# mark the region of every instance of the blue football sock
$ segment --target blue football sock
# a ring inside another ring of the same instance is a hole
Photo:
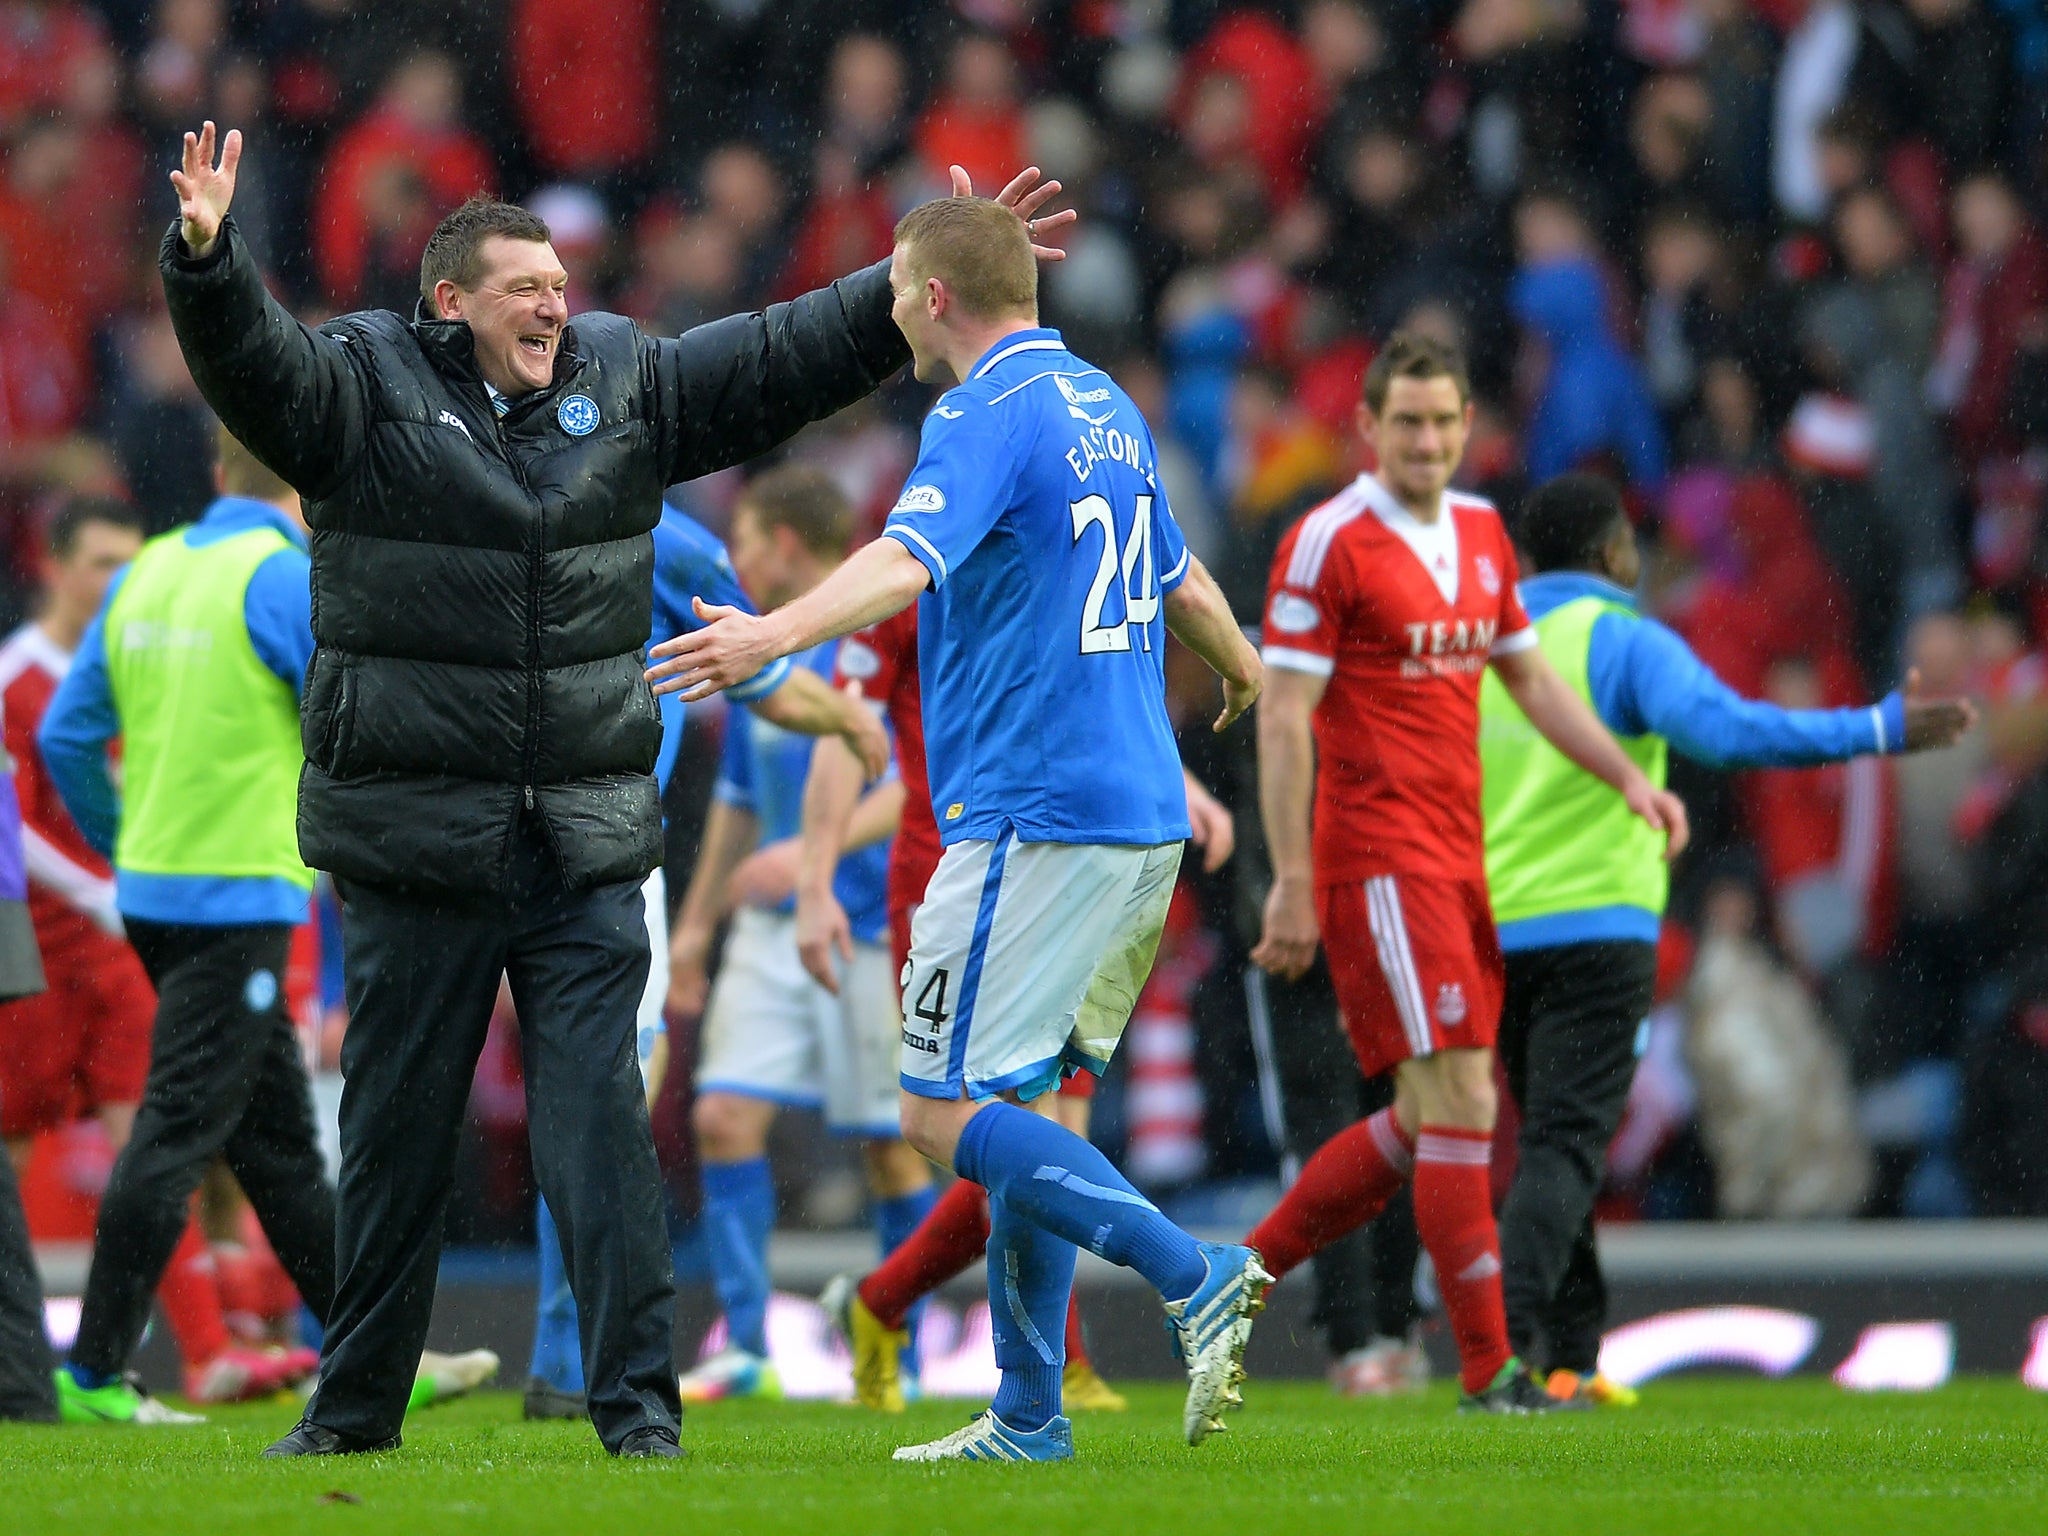
[[[73,1361],[67,1361],[64,1368],[78,1387],[90,1391],[105,1387],[118,1378],[116,1374],[99,1371],[83,1366]]]
[[[1075,1245],[1051,1233],[992,1195],[990,1201],[991,1231],[987,1249],[988,1279],[995,1360],[1002,1377],[991,1407],[1004,1422],[1023,1431],[1040,1429],[1060,1412],[1065,1324],[1077,1253]]]
[[[1003,1102],[994,1102],[977,1112],[964,1128],[955,1153],[955,1171],[987,1188],[993,1201],[1000,1199],[1020,1215],[1073,1244],[1138,1271],[1170,1302],[1190,1297],[1207,1275],[1207,1265],[1196,1243],[1134,1189],[1095,1147],[1053,1120]]]
[[[565,1268],[556,1226],[544,1199],[537,1202],[535,1223],[538,1267],[538,1289],[535,1334],[528,1375],[566,1393],[581,1394],[585,1389],[578,1330],[578,1313]]]
[[[776,1212],[774,1185],[766,1157],[730,1162],[707,1162],[702,1165],[703,1221],[715,1293],[724,1312],[731,1346],[758,1355],[766,1355],[765,1321],[771,1292],[767,1247]]]
[[[885,1258],[906,1240],[924,1220],[938,1200],[938,1188],[928,1183],[924,1188],[905,1195],[873,1200],[873,1216],[881,1256]],[[921,1299],[907,1310],[904,1325],[912,1342],[900,1357],[900,1370],[911,1376],[921,1376],[921,1357],[918,1347],[919,1332],[925,1309],[925,1302]]]

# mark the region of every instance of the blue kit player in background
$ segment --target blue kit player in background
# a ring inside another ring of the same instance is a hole
[[[1114,1050],[1154,958],[1190,822],[1163,692],[1168,629],[1223,678],[1222,730],[1258,698],[1262,668],[1209,575],[1189,553],[1157,483],[1152,435],[1123,390],[1037,325],[1036,276],[1027,234],[995,204],[958,196],[924,206],[898,225],[891,271],[895,320],[911,344],[920,381],[954,383],[925,422],[921,457],[883,533],[813,591],[764,617],[705,610],[706,628],[656,647],[652,680],[690,699],[745,680],[771,660],[876,622],[920,597],[920,660],[933,807],[946,851],[915,919],[903,993],[901,1124],[911,1146],[988,1189],[990,1296],[1001,1385],[991,1408],[958,1433],[895,1453],[903,1461],[1070,1459],[1071,1423],[1060,1413],[1064,1320],[1078,1245],[1140,1272],[1160,1293],[1190,1380],[1183,1432],[1197,1444],[1238,1400],[1242,1355],[1268,1277],[1252,1249],[1199,1243],[1162,1216],[1089,1142],[1033,1110],[1068,1071],[1100,1071]]]
[[[702,1012],[693,1120],[703,1179],[702,1228],[726,1331],[725,1345],[682,1376],[684,1402],[782,1396],[765,1331],[769,1298],[768,1242],[777,1214],[766,1139],[781,1107],[820,1107],[828,1130],[859,1140],[881,1250],[885,1256],[920,1223],[935,1198],[929,1165],[900,1139],[895,1060],[902,1024],[886,938],[886,836],[838,863],[834,891],[850,915],[854,939],[836,995],[806,973],[797,948],[793,893],[802,803],[813,743],[759,714],[733,717],[695,869],[679,910],[670,952],[670,1004],[678,1016]],[[821,471],[793,466],[766,473],[749,484],[734,507],[730,553],[742,587],[769,608],[810,591],[844,560],[855,527],[852,509],[837,485]],[[795,656],[791,674],[877,723],[867,707],[829,689],[836,641]],[[862,835],[893,823],[901,810],[902,782],[892,773],[853,813]],[[705,969],[718,924],[730,911],[732,920],[715,986]]]
[[[581,1419],[586,1413],[578,1317],[554,1222],[543,1199],[536,1202],[539,1288],[535,1336],[524,1400],[526,1419]],[[889,758],[886,734],[874,715],[811,674],[778,660],[727,695],[788,732],[842,735],[872,775],[882,774]],[[662,639],[696,626],[692,598],[752,610],[718,538],[682,510],[666,505],[655,531],[654,639]],[[643,886],[652,960],[637,1020],[638,1056],[651,1108],[666,1070],[668,1047],[664,1006],[669,990],[666,883],[658,867]],[[681,699],[672,695],[660,699],[664,735],[655,772],[665,793],[680,750],[684,709]]]

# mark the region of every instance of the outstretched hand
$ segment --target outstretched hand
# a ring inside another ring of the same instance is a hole
[[[240,130],[229,130],[220,143],[220,162],[215,163],[216,125],[208,119],[198,133],[184,133],[182,168],[169,174],[180,200],[181,236],[187,248],[197,257],[210,252],[233,197],[243,142]]]
[[[994,199],[999,205],[1012,209],[1025,223],[1035,257],[1042,262],[1057,262],[1066,259],[1066,252],[1060,248],[1042,243],[1042,237],[1077,222],[1079,216],[1077,210],[1067,209],[1040,217],[1037,210],[1063,190],[1059,180],[1042,180],[1039,167],[1031,166],[1018,174]],[[974,196],[969,172],[957,164],[950,167],[952,194],[958,197]]]
[[[655,694],[681,693],[685,702],[696,703],[752,676],[776,656],[764,620],[735,607],[714,605],[693,597],[693,609],[703,627],[652,647],[646,676]]]
[[[1905,729],[1904,749],[1908,752],[1940,749],[1951,745],[1977,723],[1977,711],[1973,702],[1966,698],[1928,699],[1921,694],[1922,680],[1918,669],[1910,669],[1903,690]]]

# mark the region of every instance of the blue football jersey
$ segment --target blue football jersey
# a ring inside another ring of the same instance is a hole
[[[751,614],[756,611],[737,579],[722,541],[689,515],[665,503],[654,536],[655,546],[653,632],[649,644],[657,644],[704,627],[693,611],[691,598],[701,596],[708,604],[737,607]],[[679,751],[685,706],[677,693],[657,696],[664,727],[656,774],[665,791]],[[772,693],[788,677],[789,661],[778,658],[749,680],[726,691],[726,697],[742,705]]]
[[[729,716],[719,779],[714,788],[716,799],[756,815],[763,844],[800,836],[802,806],[814,738],[785,730],[747,710]],[[842,857],[835,871],[834,889],[856,938],[875,942],[887,936],[886,890],[889,844],[886,840]],[[838,642],[832,640],[790,659],[830,680]],[[775,910],[794,912],[793,897]]]
[[[1163,597],[1184,580],[1190,556],[1157,478],[1154,439],[1136,407],[1108,375],[1071,353],[1055,330],[1031,330],[1004,339],[926,417],[919,460],[884,528],[926,566],[931,581],[919,611],[923,711],[935,816],[944,842],[995,837],[1007,827],[1019,840],[1152,845],[1190,835],[1181,768],[1165,705]]]

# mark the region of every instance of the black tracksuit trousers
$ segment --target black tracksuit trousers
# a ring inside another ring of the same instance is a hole
[[[1504,1295],[1510,1341],[1517,1353],[1550,1369],[1595,1370],[1608,1297],[1595,1246],[1593,1207],[1604,1173],[1607,1150],[1619,1125],[1634,1075],[1639,1034],[1652,1001],[1656,967],[1656,945],[1637,941],[1597,941],[1506,954],[1506,1000],[1497,1044],[1510,1090],[1521,1112],[1517,1170],[1499,1219]],[[1533,1353],[1539,1335],[1547,1342],[1547,1356]]]

